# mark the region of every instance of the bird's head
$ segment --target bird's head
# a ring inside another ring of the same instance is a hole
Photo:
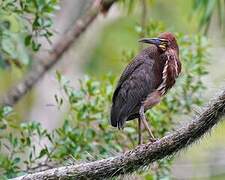
[[[144,38],[139,40],[139,42],[151,44],[156,45],[159,49],[160,51],[164,52],[170,49],[176,50],[178,52],[179,50],[175,36],[171,33],[169,32],[166,32],[162,33],[159,37],[155,38]]]

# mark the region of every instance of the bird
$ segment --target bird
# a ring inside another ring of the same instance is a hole
[[[141,133],[142,129],[142,122],[150,137],[150,140],[155,141],[156,139],[153,134],[149,124],[145,115],[145,112],[150,109],[154,106],[160,103],[161,100],[174,85],[181,71],[182,65],[179,56],[179,47],[175,35],[170,32],[162,32],[158,37],[154,38],[143,38],[138,41],[141,43],[146,43],[150,45],[142,50],[127,66],[124,70],[118,82],[113,94],[112,99],[112,103],[110,117],[110,122],[113,127],[117,127],[119,129],[123,129],[126,121],[129,121],[134,119],[138,119],[138,144],[142,144],[142,137]]]

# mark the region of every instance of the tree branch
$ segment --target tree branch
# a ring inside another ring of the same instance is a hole
[[[19,177],[14,179],[17,180],[52,179],[98,179],[109,178],[117,176],[134,172],[140,168],[149,164],[157,160],[165,158],[166,156],[170,156],[191,144],[197,140],[210,130],[213,126],[219,122],[225,114],[225,89],[218,97],[210,102],[208,106],[204,109],[202,113],[197,116],[193,118],[192,122],[186,125],[155,142],[146,144],[139,146],[132,150],[128,151],[121,155],[105,159],[87,163],[56,168]]]
[[[118,0],[94,0],[93,3],[92,7],[88,10],[86,14],[78,20],[76,22],[70,31],[63,35],[61,39],[57,42],[53,48],[53,49],[47,56],[42,58],[43,59],[31,69],[24,79],[20,82],[14,87],[12,87],[6,95],[6,96],[2,98],[1,102],[1,105],[8,105],[12,106],[16,104],[40,79],[45,73],[57,63],[62,56],[71,46],[89,26],[96,18],[99,13],[99,12],[104,10],[104,12],[110,8],[113,3],[117,1]]]

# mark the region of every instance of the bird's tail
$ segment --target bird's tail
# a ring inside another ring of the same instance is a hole
[[[110,118],[110,122],[113,127],[117,127],[117,117],[118,119],[117,114],[115,111],[115,109],[114,105],[115,107],[114,103],[111,108]]]
[[[111,108],[110,121],[111,125],[114,127],[118,127],[118,129],[123,129],[124,125],[124,124],[126,120],[125,119],[127,118],[123,117],[123,116],[121,112],[121,109],[116,108],[115,104],[113,104]]]

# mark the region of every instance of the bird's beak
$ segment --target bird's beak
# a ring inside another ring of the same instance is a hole
[[[153,44],[157,46],[159,46],[161,43],[161,39],[159,38],[143,38],[139,40],[139,42],[151,44]]]
[[[140,39],[139,42],[151,44],[153,44],[160,48],[161,50],[165,51],[167,48],[167,43],[168,41],[164,39],[158,38],[142,38],[144,39]]]

